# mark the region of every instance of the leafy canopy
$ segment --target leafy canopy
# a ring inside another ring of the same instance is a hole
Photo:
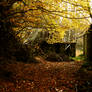
[[[12,11],[11,15],[14,16],[10,19],[13,24],[14,27],[12,28],[16,31],[16,35],[20,37],[21,37],[22,41],[28,42],[27,41],[33,36],[35,36],[34,39],[35,39],[38,33],[41,32],[49,32],[49,35],[46,40],[47,40],[48,43],[53,43],[62,42],[62,40],[64,36],[66,31],[70,30],[74,30],[75,32],[83,35],[84,32],[88,29],[91,22],[92,9],[91,4],[92,6],[92,0],[21,0],[23,1],[18,1],[14,3],[11,10]],[[37,31],[39,32],[36,32]],[[34,32],[34,35],[33,34]]]

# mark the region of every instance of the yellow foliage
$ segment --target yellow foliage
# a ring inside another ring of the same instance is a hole
[[[90,2],[89,4],[88,0],[23,0],[25,2],[19,1],[15,3],[14,2],[13,9],[19,11],[20,11],[20,12],[16,14],[16,16],[20,16],[19,21],[16,17],[16,19],[11,19],[12,22],[15,22],[16,25],[19,25],[18,29],[16,28],[17,31],[19,28],[20,26],[20,30],[23,27],[31,27],[32,29],[36,28],[37,29],[48,30],[50,34],[50,36],[47,41],[49,43],[54,43],[61,42],[64,36],[66,30],[74,29],[77,33],[81,31],[86,31],[85,28],[86,30],[89,26],[89,22],[90,12],[92,12],[92,11],[89,11],[90,6]],[[20,22],[20,20],[22,20],[25,22]],[[26,34],[26,32],[22,31],[25,32],[22,34]],[[21,12],[22,11],[21,10],[25,12],[21,13]],[[24,37],[26,38],[25,35]],[[18,15],[19,13],[20,15]],[[20,33],[19,35],[21,35]],[[90,1],[92,0],[89,0]],[[15,21],[16,20],[18,21]],[[27,32],[27,29],[26,30]]]

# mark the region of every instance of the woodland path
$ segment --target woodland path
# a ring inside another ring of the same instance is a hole
[[[92,80],[91,82],[92,75],[92,71],[88,71],[84,70],[84,72],[78,72],[80,68],[83,64],[85,62],[81,61],[76,61],[56,62],[52,62],[44,60],[42,57],[34,57],[40,62],[36,63],[26,63],[13,61],[14,63],[10,63],[6,65],[5,64],[0,65],[0,69],[5,73],[2,72],[0,72],[0,92],[91,92],[92,90],[92,84],[91,86]],[[12,62],[12,61],[11,59],[10,62]],[[7,71],[6,74],[5,71],[6,71]]]

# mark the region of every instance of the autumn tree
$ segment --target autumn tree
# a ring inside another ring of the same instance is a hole
[[[76,37],[79,37],[85,33],[91,24],[89,21],[90,21],[92,17],[91,10],[92,9],[91,4],[92,4],[91,0],[87,1],[89,0],[11,0],[6,1],[2,1],[0,2],[0,6],[2,9],[2,10],[0,14],[0,23],[2,31],[1,30],[0,36],[1,36],[0,40],[2,44],[1,47],[5,46],[4,47],[4,51],[3,49],[2,52],[6,51],[7,46],[11,38],[12,35],[14,40],[19,37],[22,40],[19,40],[23,43],[25,43],[28,41],[35,39],[35,38],[40,31],[43,32],[49,32],[49,35],[48,39],[46,39],[48,43],[55,43],[62,42],[62,38],[64,37],[66,31],[69,30],[73,30],[77,33]],[[33,34],[34,32],[34,36]],[[15,43],[14,41],[13,43]],[[14,31],[11,31],[12,30]]]
[[[58,29],[62,28],[58,26],[56,22],[60,21],[58,16],[50,15],[49,16],[50,12],[51,11],[47,11],[49,10],[51,5],[46,2],[39,1],[33,0],[11,0],[13,1],[9,0],[8,1],[4,0],[6,1],[0,1],[0,6],[1,10],[0,15],[0,24],[1,28],[0,35],[0,43],[1,41],[0,50],[0,55],[7,56],[9,57],[11,55],[9,54],[14,55],[15,52],[16,54],[16,51],[19,47],[21,50],[20,39],[19,41],[18,37],[24,38],[22,39],[23,41],[27,38],[26,37],[30,36],[30,34],[32,31],[33,30],[48,31],[52,31],[51,34],[52,36],[53,31],[56,31],[56,27],[60,28]],[[52,10],[54,9],[55,11],[55,8],[51,7],[53,8]],[[35,37],[34,35],[33,39]],[[55,18],[56,20],[53,19]],[[47,8],[49,9],[46,9]],[[32,39],[32,36],[31,37]],[[23,49],[22,50],[23,52]]]
[[[48,32],[52,35],[48,36],[51,38],[47,41],[50,43],[54,43],[61,42],[63,37],[64,37],[66,29],[67,30],[74,30],[76,34],[75,33],[76,38],[81,37],[89,27],[90,23],[89,21],[90,21],[91,9],[89,9],[91,4],[90,1],[84,0],[85,1],[77,0],[72,0],[74,1],[68,0],[49,0],[43,1],[45,0],[26,0],[26,1],[24,0],[24,2],[19,2],[15,4],[14,3],[14,8],[18,10],[19,11],[21,10],[26,12],[22,12],[22,14],[21,20],[19,19],[18,19],[21,14],[19,16],[19,13],[16,19],[17,25],[19,24],[19,27],[15,28],[15,30],[19,30],[17,35],[21,36],[22,38],[26,39],[26,37],[28,37],[27,33],[34,32],[31,30],[35,30],[39,29],[43,31],[50,31]],[[24,30],[29,30],[28,32]],[[19,21],[22,21],[22,22],[19,23]],[[17,12],[20,13],[21,13],[21,12]]]
[[[11,8],[13,3],[17,1],[15,0],[11,0],[5,1],[7,0],[1,0],[0,3],[0,10],[1,8],[0,15],[0,44],[1,42],[0,47],[0,55],[5,55],[5,53],[7,53],[8,48],[10,44],[8,44],[11,39],[13,40],[15,40],[15,38],[12,31],[11,30],[11,25],[9,15],[11,12]],[[14,39],[12,39],[12,38],[13,38]]]
[[[85,39],[84,43],[85,42],[84,46],[85,47],[84,51],[85,49],[85,55],[88,61],[92,61],[92,57],[91,53],[92,49],[91,51],[92,45],[91,41],[92,37],[92,31],[91,33],[92,29],[92,0],[76,0],[70,1],[72,0],[66,1],[68,0],[62,0],[67,3],[70,8],[72,7],[72,12],[68,13],[68,17],[72,19],[67,20],[67,19],[64,20],[68,21],[68,25],[72,27],[70,28],[74,28],[74,30],[78,32],[78,33],[76,37],[78,38],[84,35],[86,31]],[[71,25],[69,24],[72,23]]]
[[[50,43],[54,43],[53,42],[55,43],[55,41],[57,42],[61,40],[59,39],[62,39],[64,35],[64,31],[66,30],[66,27],[61,25],[60,20],[60,16],[55,15],[54,12],[58,12],[61,9],[60,7],[56,6],[56,2],[53,0],[49,2],[48,0],[47,1],[41,0],[26,0],[26,1],[24,0],[24,2],[17,2],[17,3],[13,5],[13,9],[16,10],[18,13],[19,14],[15,16],[17,16],[15,20],[13,17],[12,21],[13,19],[15,24],[16,25],[18,26],[16,27],[17,26],[13,27],[14,30],[18,32],[15,33],[17,33],[17,37],[18,36],[23,39],[21,40],[24,41],[24,44],[27,40],[28,37],[31,41],[34,37],[35,38],[36,35],[35,34],[36,34],[40,31],[44,33],[44,32],[47,33],[45,32],[49,33],[49,37],[48,38],[50,39],[46,40]],[[19,16],[21,16],[21,12],[18,12],[18,11],[22,11],[20,10],[25,11],[22,14],[21,20]],[[58,11],[56,11],[56,7],[57,8]],[[34,36],[31,35],[33,35],[34,33]]]
[[[20,1],[22,0],[6,0],[8,1],[4,0],[1,0],[0,3],[0,10],[1,8],[0,15],[0,56],[5,56],[3,57],[11,58],[13,56],[17,56],[15,55],[19,56],[15,53],[17,53],[17,51],[21,53],[19,50],[20,50],[24,53],[26,54],[24,56],[26,57],[28,55],[20,43],[20,42],[16,36],[15,35],[15,34],[12,29],[13,23],[12,21],[11,23],[11,18],[15,16],[13,16],[15,13],[16,12],[12,10],[12,6],[15,2]],[[19,57],[23,60],[25,60],[25,58],[21,57]]]

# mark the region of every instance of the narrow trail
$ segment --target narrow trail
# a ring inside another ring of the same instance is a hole
[[[78,61],[56,62],[52,62],[44,60],[42,57],[35,57],[36,60],[38,60],[38,63],[28,63],[18,62],[10,64],[7,64],[7,66],[3,65],[4,66],[0,65],[0,67],[7,67],[3,70],[8,70],[8,72],[10,72],[9,78],[0,77],[0,92],[85,92],[87,91],[82,91],[84,90],[80,91],[78,86],[82,86],[85,81],[80,79],[79,75],[78,74],[77,75],[78,71],[84,62],[82,61]]]

